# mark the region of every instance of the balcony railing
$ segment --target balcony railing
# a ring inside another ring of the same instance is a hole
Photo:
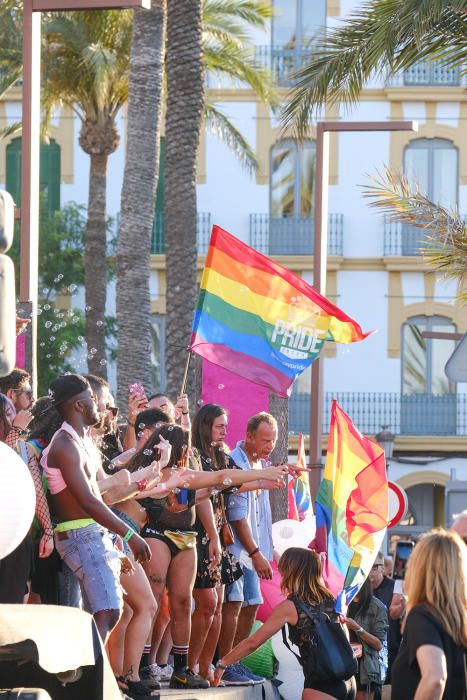
[[[415,256],[422,255],[422,251],[429,248],[431,244],[429,239],[430,235],[430,231],[425,231],[423,228],[395,221],[389,217],[385,217],[384,222],[384,256]],[[467,215],[462,215],[463,220],[467,220]]]
[[[427,435],[434,436],[467,435],[467,394],[448,394],[444,395],[424,394],[403,395],[398,393],[349,393],[326,393],[324,398],[323,419],[323,432],[328,433],[332,400],[336,399],[362,433],[372,436],[378,433],[383,425],[387,425],[396,435]],[[289,401],[289,431],[309,433],[310,427],[310,394],[297,394],[293,393]]]
[[[294,85],[293,75],[310,61],[314,49],[310,46],[303,47],[299,45],[292,48],[287,48],[276,46],[265,45],[255,47],[255,58],[258,64],[271,72],[275,80],[278,85],[288,87]]]
[[[287,217],[273,217],[268,214],[250,214],[250,245],[265,255],[313,255],[314,223],[311,218]],[[330,214],[328,221],[328,255],[343,256],[343,214]]]
[[[197,228],[196,232],[197,240],[198,254],[202,255],[206,254],[209,243],[211,228],[211,212],[197,212]],[[163,212],[156,212],[153,228],[152,237],[152,243],[151,250],[152,254],[165,254],[165,244],[164,233]]]
[[[437,62],[420,61],[409,68],[405,69],[390,77],[387,83],[390,87],[409,86],[459,86],[465,84],[465,78],[460,67],[446,67]]]

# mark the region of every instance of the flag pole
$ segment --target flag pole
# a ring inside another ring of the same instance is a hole
[[[180,394],[184,394],[186,389],[187,380],[190,363],[192,355],[193,354],[190,348],[188,348],[188,353],[186,361]]]

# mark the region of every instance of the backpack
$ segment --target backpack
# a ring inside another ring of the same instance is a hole
[[[317,612],[312,611],[301,601],[294,599],[296,606],[309,617],[313,624],[313,633],[307,649],[301,648],[302,654],[305,650],[305,659],[293,652],[286,638],[285,625],[282,629],[282,633],[284,644],[296,657],[302,666],[306,676],[310,676],[316,681],[344,681],[349,679],[358,672],[358,664],[349,641],[340,623],[332,621],[328,614],[324,612],[324,604],[320,605]]]

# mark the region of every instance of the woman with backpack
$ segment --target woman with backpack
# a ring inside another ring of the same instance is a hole
[[[361,653],[358,657],[357,692],[357,700],[373,700],[374,692],[382,682],[379,653],[382,648],[386,637],[388,625],[388,616],[386,606],[373,595],[371,581],[367,578],[353,601],[350,603],[346,619],[346,624],[350,632],[351,642],[361,647]]]
[[[321,559],[317,553],[309,549],[292,547],[285,551],[279,561],[278,568],[281,575],[281,590],[288,598],[273,609],[270,616],[259,630],[236,646],[224,657],[219,660],[215,668],[214,685],[218,685],[225,668],[250,654],[271,637],[287,623],[289,627],[289,638],[300,650],[299,660],[305,677],[302,700],[355,700],[356,694],[355,675],[357,667],[350,644],[334,607],[336,602],[331,593],[325,588],[321,576]],[[288,645],[283,630],[284,642]]]

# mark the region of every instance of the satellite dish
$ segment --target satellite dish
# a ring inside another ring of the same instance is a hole
[[[445,366],[445,372],[447,376],[452,382],[459,383],[467,382],[467,333],[463,335],[463,336]]]

